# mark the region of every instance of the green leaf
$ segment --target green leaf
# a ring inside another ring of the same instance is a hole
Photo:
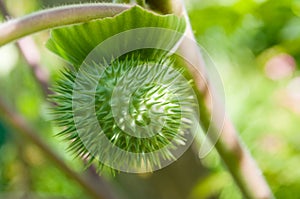
[[[164,45],[173,46],[177,43],[180,38],[179,36],[185,31],[185,22],[184,18],[181,18],[174,15],[160,15],[146,10],[138,6],[135,6],[130,9],[116,16],[92,21],[91,22],[52,30],[51,37],[47,43],[47,48],[75,66],[80,66],[91,51],[102,42],[111,37],[119,33],[130,30],[140,28],[150,27],[167,29],[181,33],[171,37],[170,34],[162,34],[157,38],[153,38],[150,31],[147,36],[144,34],[131,39],[131,41],[135,40],[135,42],[145,42],[145,41],[157,43],[157,45],[162,45],[158,43],[164,43]],[[117,49],[119,45],[125,45],[122,40],[120,43],[116,44],[112,47]]]

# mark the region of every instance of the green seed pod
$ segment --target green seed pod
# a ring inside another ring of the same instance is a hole
[[[70,142],[69,150],[91,163],[95,162],[100,170],[107,169],[129,172],[149,172],[166,166],[181,156],[191,143],[198,126],[198,108],[197,98],[192,88],[192,81],[185,78],[186,71],[175,65],[171,57],[171,51],[183,34],[172,29],[184,31],[184,21],[174,16],[159,16],[136,7],[112,19],[106,19],[72,27],[52,31],[52,38],[48,43],[48,47],[53,51],[72,63],[74,66],[63,72],[53,89],[57,93],[51,97],[57,106],[53,108],[54,119],[58,125],[65,129],[59,134],[63,136]],[[83,35],[77,43],[68,35],[76,36]],[[96,45],[90,41],[89,35],[96,40]],[[103,35],[99,34],[99,30],[107,30]],[[146,19],[141,21],[136,16],[142,16]],[[119,25],[126,22],[126,26]]]
[[[70,141],[70,150],[79,156],[84,157],[91,161],[96,158],[99,162],[100,168],[104,165],[112,166],[115,169],[130,171],[134,170],[139,171],[146,167],[146,170],[152,170],[156,167],[161,167],[161,158],[155,153],[159,151],[161,157],[166,160],[170,161],[176,159],[173,154],[172,150],[176,150],[177,146],[185,145],[187,132],[191,130],[196,107],[195,97],[191,89],[191,82],[182,77],[182,72],[174,69],[169,58],[160,59],[156,62],[150,61],[140,61],[133,56],[130,56],[123,60],[117,59],[107,66],[104,66],[95,64],[92,68],[106,68],[101,77],[95,90],[94,99],[89,101],[89,91],[81,89],[80,98],[76,97],[80,103],[80,110],[90,111],[83,105],[88,99],[88,106],[94,107],[97,121],[90,119],[90,115],[86,116],[78,113],[78,109],[74,108],[74,90],[74,85],[83,89],[85,83],[97,81],[92,75],[86,75],[84,80],[79,83],[75,84],[76,76],[76,70],[65,71],[62,77],[54,88],[56,94],[52,98],[57,105],[54,109],[54,113],[57,124],[67,128],[60,133]],[[108,150],[111,144],[123,151],[114,150]],[[76,126],[74,120],[74,115],[80,116],[75,120],[79,121]],[[138,155],[134,158],[129,155],[131,153]],[[106,142],[102,140],[107,138],[110,142]],[[78,133],[80,131],[85,133]]]

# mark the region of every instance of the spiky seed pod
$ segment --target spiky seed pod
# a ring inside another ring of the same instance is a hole
[[[107,166],[116,170],[131,172],[146,172],[156,170],[168,165],[182,155],[192,142],[194,133],[198,126],[198,104],[189,80],[185,79],[186,71],[176,70],[181,67],[176,65],[170,59],[185,31],[186,24],[184,18],[173,15],[161,15],[148,11],[138,6],[134,6],[114,17],[56,29],[51,31],[51,37],[47,43],[49,49],[73,65],[71,69],[64,71],[62,76],[54,88],[55,94],[52,98],[57,105],[54,109],[54,119],[63,129],[61,133],[70,143],[69,150],[91,162],[99,163],[100,171]]]
[[[175,159],[174,151],[179,147],[186,144],[186,136],[191,130],[193,121],[196,111],[195,97],[191,88],[191,82],[182,77],[182,71],[175,70],[172,61],[166,57],[156,61],[141,61],[134,56],[128,56],[124,59],[118,59],[105,66],[96,63],[90,68],[105,68],[100,78],[95,75],[87,75],[78,82],[77,70],[66,70],[53,89],[56,93],[52,98],[57,105],[53,110],[57,124],[65,128],[60,134],[70,141],[69,150],[79,156],[86,158],[91,162],[95,160],[99,163],[99,168],[103,169],[104,165],[120,170],[137,172],[142,171],[150,171],[161,167],[161,162]],[[76,111],[74,107],[74,100],[80,100],[80,110],[84,109],[87,100],[90,93],[82,89],[74,88],[75,85],[82,88],[89,82],[98,82],[92,103],[86,106],[94,106],[96,122],[86,115],[76,119]],[[79,96],[73,93],[81,91]]]

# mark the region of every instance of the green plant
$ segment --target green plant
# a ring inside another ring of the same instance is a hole
[[[97,22],[90,22],[90,23],[63,29],[54,30],[52,39],[48,44],[49,48],[73,64],[75,67],[64,73],[63,81],[58,83],[56,90],[58,94],[53,98],[58,105],[55,109],[55,113],[62,118],[57,117],[57,122],[61,125],[67,125],[67,129],[61,134],[66,134],[70,140],[74,140],[71,146],[73,151],[78,155],[83,155],[88,152],[80,140],[77,134],[75,124],[73,124],[72,111],[71,94],[75,77],[79,68],[82,64],[87,65],[93,68],[100,68],[104,65],[97,63],[91,63],[85,64],[85,60],[87,56],[102,39],[95,41],[96,36],[89,38],[88,35],[83,37],[85,44],[80,45],[81,38],[77,40],[76,33],[83,27],[85,28],[92,24],[93,28],[97,27]],[[268,188],[255,165],[251,157],[240,143],[231,124],[228,119],[225,119],[225,127],[221,136],[216,145],[218,151],[244,193],[248,198],[272,197]],[[182,66],[180,73],[185,74],[194,81],[193,85],[199,101],[201,114],[203,113],[202,126],[207,130],[209,126],[209,120],[212,111],[208,108],[209,101],[206,98],[207,91],[212,92],[205,83],[206,80],[201,77],[195,68],[185,60],[175,57],[174,62],[164,52],[149,49],[138,51],[120,58],[112,62],[109,59],[99,60],[104,61],[105,65],[111,65],[111,69],[106,72],[103,79],[108,81],[115,80],[116,77],[110,78],[114,71],[117,75],[122,72],[128,70],[131,64],[144,66],[153,65],[159,68],[165,63],[178,67]],[[27,18],[9,22],[0,27],[0,44],[4,44],[12,40],[31,33],[44,29],[52,28],[57,26],[82,22],[87,22],[95,18],[111,16],[115,14],[111,8],[119,8],[118,12],[130,8],[127,6],[121,6],[105,4],[99,7],[104,12],[92,11],[96,4],[89,4],[78,20],[75,15],[60,12],[70,9],[65,8],[42,13],[38,15],[33,15]],[[183,137],[178,136],[179,133],[177,127],[179,119],[177,112],[169,117],[170,121],[170,127],[167,132],[172,136],[168,139],[163,138],[159,141],[149,142],[151,146],[144,149],[138,149],[136,143],[131,147],[130,143],[137,140],[131,139],[126,141],[127,137],[123,133],[111,134],[109,130],[114,124],[109,124],[101,135],[105,134],[115,144],[133,152],[147,152],[155,149],[154,145],[160,148],[173,139],[180,143],[184,141]],[[180,16],[172,18],[175,21],[182,17],[182,13],[177,11],[184,11],[183,5],[172,1],[164,1],[159,4],[157,1],[147,1],[151,8],[158,9],[161,13],[172,12]],[[163,88],[149,84],[135,99],[133,106],[141,103],[141,98],[147,91],[151,93],[162,92],[161,97],[166,95],[166,98],[171,100],[167,101],[166,108],[171,108],[170,103],[172,101],[174,108],[178,106],[176,99]],[[184,40],[179,46],[178,51],[184,51],[187,56],[197,60],[197,64],[201,64],[200,55],[196,46],[185,46],[189,43]],[[106,32],[108,37],[115,33],[123,31],[117,28],[117,32],[112,32],[109,26],[118,16],[113,19],[106,19],[102,21],[108,24],[103,30],[101,26],[96,31]],[[96,110],[99,120],[104,116],[105,120],[99,121],[104,123],[111,122],[111,114],[107,118],[102,114],[109,108],[100,109],[107,104],[102,102]],[[156,165],[160,164],[154,156],[152,159],[142,161],[134,159],[133,165],[139,167],[145,163],[152,162]],[[107,95],[104,87],[98,86],[96,92],[96,99],[104,100],[100,98]],[[52,13],[58,18],[62,16],[68,16],[62,21],[55,20],[47,18],[39,18],[36,16],[49,16],[48,13]],[[212,135],[210,134],[212,140],[216,138],[220,129],[216,121],[212,121],[214,127]],[[147,123],[148,117],[142,114],[142,119],[137,120],[142,124]],[[86,80],[99,85],[106,82],[96,82],[97,79],[87,78]],[[150,23],[156,20],[154,16],[144,21]],[[71,11],[84,9],[80,6],[70,8]],[[261,191],[255,192],[256,183],[262,188]],[[190,27],[187,25],[187,34],[192,35]],[[170,157],[168,151],[162,154],[168,159]],[[229,139],[235,140],[234,146],[230,145]],[[96,148],[97,153],[106,148]],[[118,157],[109,157],[114,162]],[[10,29],[10,27],[17,25],[17,29]],[[167,19],[167,17],[157,15],[157,17]],[[158,68],[155,72],[165,72]],[[183,97],[189,98],[189,95],[184,94]],[[171,27],[177,28],[177,23]],[[121,138],[115,139],[116,134]],[[149,23],[142,27],[149,27]],[[93,160],[92,156],[89,156],[89,160]],[[141,111],[140,107],[135,109]],[[134,20],[134,25],[138,24]],[[128,28],[138,28],[133,26]],[[148,142],[140,144],[142,146]],[[88,120],[82,120],[83,123]],[[133,107],[130,111],[135,110]],[[144,5],[143,1],[140,5]],[[177,10],[178,7],[182,8]]]

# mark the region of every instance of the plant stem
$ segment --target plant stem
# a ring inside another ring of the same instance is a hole
[[[34,41],[30,36],[16,42],[16,45],[22,57],[23,57],[31,71],[33,75],[33,76],[43,92],[43,93],[46,98],[49,94],[53,94],[53,92],[49,89],[49,85],[48,81],[49,77],[47,71],[46,72],[42,66],[41,67],[40,60],[41,56],[39,51]],[[4,0],[0,0],[0,11],[4,17],[8,17],[10,18],[12,17],[6,7],[3,1]]]
[[[186,35],[189,39],[184,39],[178,49],[181,55],[188,60],[193,60],[193,63],[197,63],[197,68],[185,60],[180,60],[189,71],[195,81],[196,87],[202,98],[205,110],[202,109],[200,114],[202,118],[206,118],[206,120],[212,117],[212,109],[216,110],[220,120],[214,120],[210,121],[214,127],[207,133],[213,141],[218,138],[215,146],[219,154],[223,160],[232,176],[246,198],[257,199],[265,199],[274,198],[271,191],[255,161],[239,138],[237,133],[232,123],[222,112],[222,106],[218,101],[218,99],[212,99],[211,97],[217,96],[212,84],[206,76],[207,72],[201,54],[197,45],[190,44],[192,39],[196,44],[196,42],[183,2],[176,0],[164,0],[162,3],[155,0],[149,0],[148,3],[153,7],[164,13],[174,13],[180,16],[185,16],[188,25]],[[201,122],[204,129],[208,130],[210,123],[208,122]],[[210,107],[213,103],[217,107]],[[224,125],[220,124],[222,121]]]
[[[150,7],[151,9],[161,12],[165,14],[168,14],[173,13],[172,10],[169,10],[173,7],[171,3],[173,3],[169,0],[159,0],[161,1],[153,0],[146,0],[146,1]]]
[[[136,3],[142,7],[145,7],[146,3],[145,4],[145,0],[136,0]]]
[[[88,4],[71,5],[54,8],[41,11],[28,15],[22,18],[11,20],[5,23],[0,25],[0,46],[25,36],[44,30],[61,26],[79,23],[87,22],[91,20],[107,17],[111,17],[116,15],[125,10],[130,8],[130,6],[125,4],[93,3]]]
[[[71,169],[64,163],[64,161],[59,158],[54,151],[51,150],[49,146],[45,143],[43,141],[38,135],[39,134],[25,124],[26,123],[23,118],[19,115],[11,111],[1,98],[0,99],[0,116],[7,121],[8,124],[16,130],[16,131],[29,140],[41,149],[41,150],[48,158],[50,160],[69,177],[77,182],[86,192],[89,195],[93,198],[98,199],[105,199],[102,195],[90,182],[86,180]]]

